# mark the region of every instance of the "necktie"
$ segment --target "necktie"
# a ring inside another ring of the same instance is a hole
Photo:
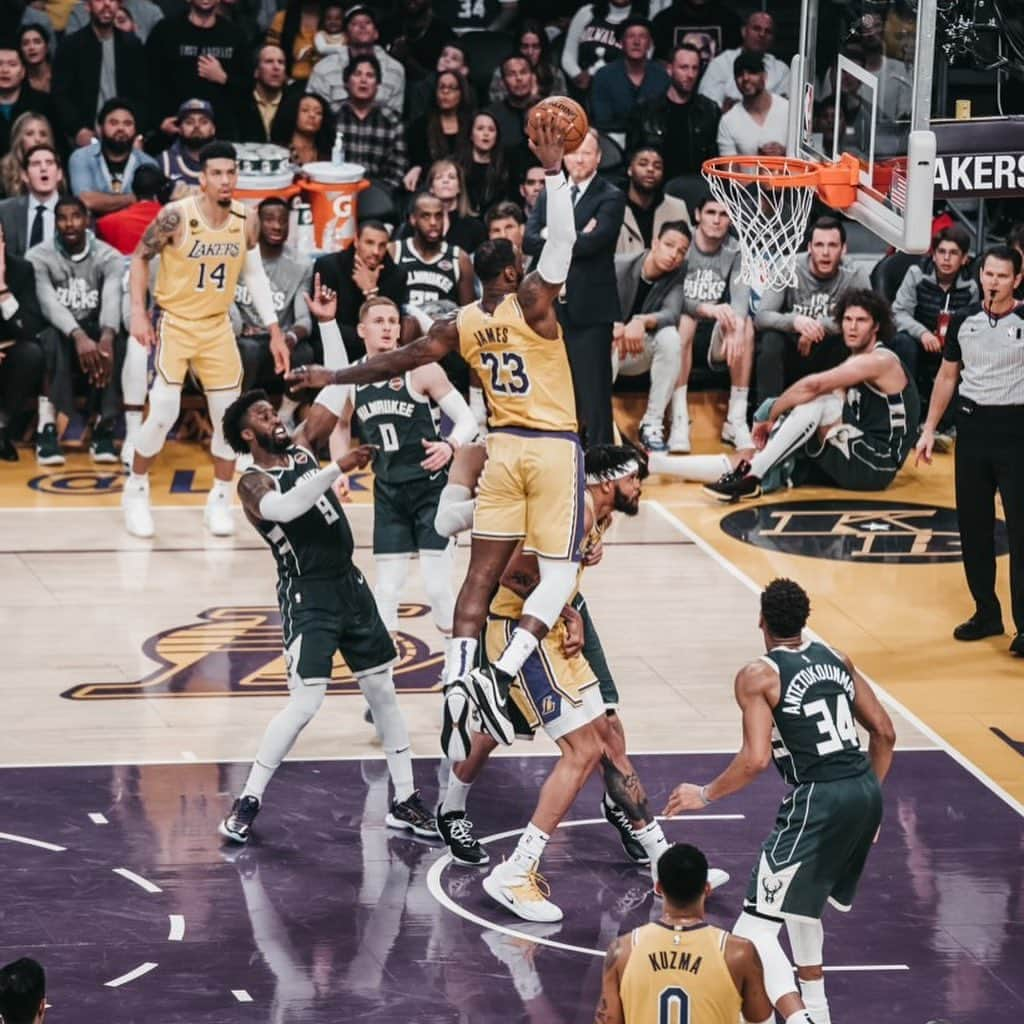
[[[30,232],[29,247],[36,245],[42,242],[44,238],[44,214],[46,207],[42,204],[37,204]]]
[[[579,196],[580,190],[579,185],[573,184],[570,191],[571,199],[573,206],[575,206]]]

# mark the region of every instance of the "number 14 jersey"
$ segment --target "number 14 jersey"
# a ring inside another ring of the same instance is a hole
[[[528,324],[515,293],[505,297],[489,315],[478,302],[461,308],[457,320],[461,354],[480,379],[487,401],[489,426],[493,428],[509,427],[551,432],[577,432],[573,384],[561,328],[557,339],[543,338]]]
[[[869,767],[868,761],[861,748],[853,714],[854,680],[844,661],[827,645],[816,641],[806,643],[797,648],[776,647],[761,657],[776,670],[780,678],[780,699],[773,711],[772,753],[776,766],[786,782],[793,786],[808,782],[821,782],[860,775]]]

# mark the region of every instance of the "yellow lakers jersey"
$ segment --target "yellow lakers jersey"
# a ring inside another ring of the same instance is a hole
[[[686,1024],[691,1021],[703,1024],[736,1024],[740,1017],[742,998],[727,967],[724,952],[729,933],[707,924],[685,927],[673,927],[657,922],[634,929],[630,936],[631,950],[619,987],[625,1020],[629,1022],[657,1021],[666,1024]]]
[[[480,379],[486,396],[490,427],[516,427],[542,431],[576,432],[577,426],[572,379],[561,331],[557,340],[543,338],[529,326],[515,294],[510,294],[489,314],[477,303],[461,308],[457,320],[461,354]]]
[[[197,321],[226,316],[234,299],[236,283],[244,263],[246,253],[245,208],[241,202],[232,201],[229,215],[225,224],[218,228],[210,227],[204,220],[195,197],[190,196],[174,204],[183,219],[183,229],[180,244],[167,246],[162,250],[154,293],[155,304],[175,318]]]

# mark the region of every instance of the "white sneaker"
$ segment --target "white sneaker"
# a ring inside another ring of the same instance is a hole
[[[726,420],[723,424],[721,435],[721,441],[732,446],[738,451],[752,449],[754,445],[751,433],[745,421],[738,421]]]
[[[125,485],[121,502],[124,518],[125,528],[129,534],[144,539],[153,538],[155,530],[150,508],[148,480],[140,485],[133,483],[129,480]]]
[[[204,512],[204,521],[206,526],[215,537],[232,536],[235,531],[235,524],[230,502],[230,497],[216,497],[212,492],[210,497],[207,501]]]
[[[729,883],[731,877],[729,873],[721,869],[709,867],[708,872],[707,881],[713,891]]]
[[[483,881],[484,890],[493,899],[523,920],[538,922],[555,922],[563,920],[563,911],[546,898],[551,893],[545,879],[540,875],[535,866],[525,873],[507,861],[495,866]]]
[[[673,420],[671,429],[667,444],[668,450],[671,454],[687,454],[691,452],[690,428],[689,419],[683,420]]]

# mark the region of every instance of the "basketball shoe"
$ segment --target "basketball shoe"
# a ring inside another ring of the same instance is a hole
[[[243,796],[235,800],[229,813],[219,824],[218,831],[224,838],[236,843],[246,843],[249,838],[252,824],[260,811],[260,801],[254,796]]]
[[[484,848],[472,834],[472,822],[467,819],[464,810],[458,810],[442,813],[439,806],[436,816],[437,830],[450,852],[452,859],[457,863],[469,866],[484,866],[490,862],[489,856]]]
[[[511,861],[505,861],[493,868],[483,881],[483,888],[491,898],[523,920],[539,922],[554,922],[562,920],[563,912],[547,898],[550,894],[550,889],[544,877],[538,872],[536,863],[526,871]]]
[[[405,800],[400,802],[396,800],[392,801],[389,811],[385,818],[385,822],[388,827],[409,830],[415,835],[433,838],[437,838],[439,833],[435,819],[423,802],[417,789]]]

